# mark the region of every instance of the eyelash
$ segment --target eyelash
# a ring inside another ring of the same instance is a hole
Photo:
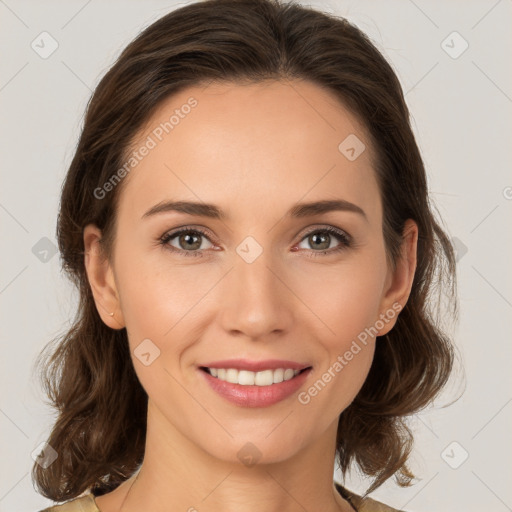
[[[344,232],[330,226],[313,229],[305,234],[301,239],[299,243],[310,235],[317,233],[328,233],[336,237],[341,243],[338,247],[320,251],[311,250],[309,257],[314,257],[330,255],[337,253],[353,246],[352,238]],[[179,249],[169,245],[170,240],[184,233],[193,233],[202,235],[211,242],[206,231],[205,231],[200,228],[193,228],[186,227],[173,232],[169,232],[163,235],[159,240],[159,244],[168,250],[179,254],[184,253],[183,255],[187,257],[204,257],[203,250],[187,251]]]

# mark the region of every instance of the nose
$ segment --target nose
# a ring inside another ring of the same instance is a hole
[[[290,329],[294,322],[294,311],[297,307],[297,299],[286,285],[286,274],[277,263],[272,261],[271,251],[264,251],[250,263],[237,255],[232,269],[222,284],[220,311],[221,324],[224,332],[254,341],[267,339],[282,335]]]

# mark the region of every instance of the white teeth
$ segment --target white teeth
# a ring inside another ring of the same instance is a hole
[[[254,372],[241,370],[243,371],[236,372],[238,373],[238,379],[234,383],[238,383],[242,385],[254,385],[255,383],[256,374]],[[259,372],[262,373],[264,372]]]
[[[248,385],[267,386],[289,380],[300,373],[300,370],[288,369],[281,368],[274,370],[267,370],[255,372],[244,370],[239,370],[231,368],[227,369],[208,368],[208,370],[212,376],[224,381],[231,383],[243,385]]]
[[[245,373],[250,373],[254,375],[254,382],[252,382],[256,385],[263,386],[269,385],[274,383],[274,371],[272,370],[264,370],[266,371],[261,371],[254,374],[253,372],[247,372]]]
[[[227,369],[225,379],[227,382],[235,384],[238,383],[238,370],[234,369]]]
[[[275,369],[273,373],[273,382],[274,384],[282,382],[284,379],[284,369]]]
[[[284,372],[284,379],[285,381],[290,379],[293,378],[295,374],[293,369],[286,369]]]

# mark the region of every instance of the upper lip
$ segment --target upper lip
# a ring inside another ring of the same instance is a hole
[[[273,370],[281,368],[286,369],[302,370],[311,366],[310,365],[287,360],[277,360],[277,359],[257,361],[252,361],[244,359],[231,359],[227,360],[215,361],[200,366],[200,367],[217,368],[244,370],[256,372],[271,369]]]

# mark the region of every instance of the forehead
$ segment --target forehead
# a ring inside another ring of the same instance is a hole
[[[281,204],[285,207],[300,200],[339,198],[367,204],[367,208],[375,210],[378,191],[373,169],[373,154],[365,128],[331,92],[307,81],[268,81],[254,84],[220,83],[190,87],[171,96],[161,104],[131,145],[130,155],[138,151],[137,162],[130,171],[121,198],[121,203],[130,204],[130,210],[140,212],[158,201],[171,198],[198,200],[251,210],[253,214],[270,205]],[[356,159],[346,157],[347,144],[358,152],[365,148]]]

